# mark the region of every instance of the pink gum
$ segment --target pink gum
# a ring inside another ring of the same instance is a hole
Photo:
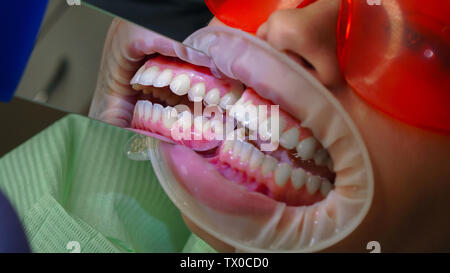
[[[304,185],[299,189],[294,189],[290,177],[287,181],[284,186],[281,187],[276,184],[272,172],[267,176],[263,176],[260,166],[252,170],[249,165],[249,160],[241,162],[239,155],[235,157],[232,154],[232,149],[226,152],[222,152],[223,144],[220,150],[219,161],[226,163],[232,168],[234,168],[246,173],[247,176],[265,185],[270,191],[270,197],[278,201],[282,201],[292,206],[297,206],[310,205],[323,199],[324,198],[319,191],[312,195],[309,194],[306,189],[306,185]],[[246,181],[236,181],[239,183],[243,183]]]
[[[159,67],[161,73],[166,69],[171,69],[173,73],[173,78],[180,74],[184,74],[189,75],[191,87],[197,83],[202,82],[206,85],[206,95],[212,88],[218,88],[220,92],[220,97],[223,97],[229,91],[232,86],[232,82],[229,80],[224,80],[215,78],[210,71],[209,68],[197,66],[183,61],[177,58],[164,56],[158,56],[148,60],[145,65],[146,68],[151,68],[149,67],[155,66]]]

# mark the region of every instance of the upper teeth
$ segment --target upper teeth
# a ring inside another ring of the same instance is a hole
[[[183,74],[180,74],[175,77],[170,84],[170,89],[176,94],[180,96],[185,95],[187,94],[190,88],[190,79],[187,75]]]
[[[169,85],[172,80],[173,74],[171,70],[170,69],[166,69],[154,80],[153,85],[153,86],[158,87],[164,87]],[[141,79],[143,78],[142,76]]]
[[[305,139],[304,139],[297,144],[296,149],[298,156],[305,160],[311,159],[314,155],[315,149],[316,151],[317,142],[315,138],[313,137],[309,137]]]
[[[211,105],[218,105],[220,100],[220,92],[218,88],[214,88],[210,90],[209,90],[204,99],[206,104]]]
[[[203,83],[196,83],[188,92],[188,96],[190,100],[195,102],[202,101],[205,95],[206,89],[205,84]]]
[[[221,99],[219,105],[225,110],[228,105],[232,105],[235,104],[241,94],[239,92],[233,91],[224,95]]]
[[[148,68],[144,65],[139,69],[130,82],[136,90],[142,90],[146,86],[153,86],[159,88],[169,86],[171,91],[178,96],[188,95],[188,98],[192,101],[200,101],[204,100],[206,105],[218,105],[224,109],[229,105],[233,105],[242,95],[244,87],[241,83],[235,82],[230,83],[231,86],[227,93],[222,97],[219,88],[212,88],[207,92],[206,84],[203,82],[197,82],[191,86],[191,82],[192,80],[189,75],[184,73],[176,74],[173,70],[168,68],[161,71],[159,67],[154,65]],[[166,91],[161,89],[158,93],[159,96],[167,96]],[[175,98],[170,97],[171,101],[175,101]]]
[[[299,130],[295,127],[293,127],[282,134],[280,138],[280,145],[287,149],[293,149],[296,145],[298,143],[299,135]]]
[[[155,80],[159,73],[159,69],[157,66],[153,66],[148,69],[144,71],[141,77],[140,82],[143,85],[152,85],[154,80]]]

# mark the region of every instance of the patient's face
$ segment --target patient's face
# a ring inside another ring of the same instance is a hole
[[[326,251],[366,251],[366,244],[371,241],[380,241],[382,251],[439,251],[450,250],[450,240],[448,236],[450,221],[447,210],[450,204],[450,137],[405,124],[373,108],[360,97],[347,85],[340,72],[336,52],[336,33],[339,4],[338,0],[321,0],[303,9],[282,10],[274,12],[267,22],[258,29],[257,36],[271,44],[275,48],[286,53],[303,66],[313,75],[339,100],[358,127],[368,149],[374,170],[375,192],[371,209],[361,225],[345,239]],[[220,250],[230,250],[229,247],[208,235],[187,221],[188,225],[205,240]],[[222,24],[216,19],[212,19],[211,25]]]

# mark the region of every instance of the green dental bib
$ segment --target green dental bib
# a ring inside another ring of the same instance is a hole
[[[215,252],[212,248],[189,231],[182,220],[180,213],[168,198],[160,186],[149,161],[132,161],[124,154],[124,145],[134,133],[130,132],[76,115],[67,115],[0,159],[0,188],[12,203],[20,217],[33,252],[209,252]]]

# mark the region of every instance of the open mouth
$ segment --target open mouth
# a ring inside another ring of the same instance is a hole
[[[136,73],[131,82],[133,89],[137,92],[135,96],[136,102],[130,127],[137,132],[186,146],[203,158],[204,163],[213,166],[222,177],[235,184],[242,186],[249,192],[256,192],[289,206],[308,206],[323,200],[334,188],[336,175],[333,171],[333,163],[327,151],[308,128],[302,126],[300,122],[281,108],[277,113],[270,110],[275,104],[259,95],[251,87],[229,78],[217,78],[211,73],[209,68],[194,65],[173,57],[153,54]],[[254,111],[254,109],[270,109],[266,111]]]
[[[115,69],[115,78],[102,72],[90,111],[90,116],[108,123],[127,128],[153,138],[137,138],[145,141],[130,142],[142,148],[136,154],[150,160],[155,174],[168,196],[184,215],[209,234],[242,251],[317,251],[334,244],[349,235],[362,222],[370,207],[374,190],[373,173],[368,152],[356,126],[335,95],[324,87],[296,62],[258,38],[241,31],[221,26],[210,26],[197,31],[180,44],[152,32],[146,32],[149,50],[144,53],[149,56],[142,67],[116,65],[127,63],[118,56],[103,59],[101,69],[108,70]],[[155,138],[162,138],[163,142],[151,141]],[[129,75],[135,75],[130,83]],[[117,43],[106,44],[114,47]]]

